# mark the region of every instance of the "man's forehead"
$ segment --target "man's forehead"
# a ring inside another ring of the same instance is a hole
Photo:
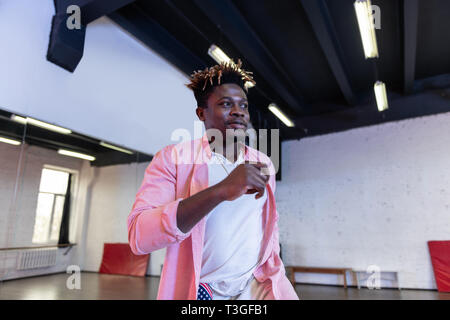
[[[245,93],[241,87],[235,84],[223,84],[225,85],[218,86],[214,88],[213,94],[218,98],[226,97],[235,98],[240,98],[247,99],[247,97]]]

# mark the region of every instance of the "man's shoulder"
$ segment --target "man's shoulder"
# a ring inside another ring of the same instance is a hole
[[[171,144],[164,147],[158,151],[156,153],[154,157],[152,158],[155,158],[166,157],[166,156],[171,154],[172,153],[174,148],[176,144]]]
[[[163,158],[167,160],[171,160],[176,162],[175,160],[181,157],[191,156],[196,149],[195,146],[197,146],[201,143],[201,139],[194,139],[190,140],[186,140],[168,145],[159,150],[155,155],[154,158]]]

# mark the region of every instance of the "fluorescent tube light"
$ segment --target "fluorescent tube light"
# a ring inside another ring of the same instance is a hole
[[[12,139],[1,137],[0,138],[0,142],[6,143],[14,145],[20,145],[21,143],[20,141]]]
[[[73,157],[80,158],[85,160],[94,161],[96,158],[92,156],[80,153],[67,150],[63,149],[59,149],[58,152],[60,154]]]
[[[286,126],[290,127],[294,127],[294,123],[285,115],[284,115],[274,103],[270,103],[268,107],[270,111],[276,115]]]
[[[386,87],[384,83],[380,81],[377,81],[374,85],[374,90],[378,109],[380,112],[385,110],[388,109],[388,103],[386,91]]]
[[[72,131],[68,129],[64,128],[54,125],[41,121],[28,117],[26,118],[15,115],[12,115],[11,119],[14,121],[24,124],[28,123],[29,124],[43,128],[52,131],[64,134],[68,134],[72,133]]]
[[[24,124],[28,123],[27,122],[26,118],[15,115],[13,115],[12,114],[11,119],[14,121]]]
[[[230,62],[231,59],[217,46],[213,44],[210,47],[208,50],[208,54],[218,63],[225,63]]]
[[[64,134],[68,134],[72,133],[72,131],[68,129],[64,128],[54,125],[50,124],[31,118],[27,117],[27,123],[52,131],[53,131]]]
[[[129,154],[133,154],[133,152],[129,150],[118,147],[107,143],[103,141],[101,141],[100,144],[102,146],[115,150]]]
[[[365,58],[373,58],[378,57],[378,51],[374,25],[372,13],[371,2],[370,0],[358,0],[354,2],[354,6],[356,14],[360,32],[364,50]]]
[[[229,56],[225,54],[223,50],[217,46],[213,44],[208,50],[208,54],[219,64],[224,63],[230,63],[234,64]],[[247,81],[243,84],[247,89],[251,88],[255,86],[254,83],[250,82],[251,81]]]

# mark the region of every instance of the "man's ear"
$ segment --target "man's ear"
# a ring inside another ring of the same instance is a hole
[[[196,110],[196,113],[199,119],[199,120],[203,121],[205,120],[204,113],[204,108],[198,106]]]

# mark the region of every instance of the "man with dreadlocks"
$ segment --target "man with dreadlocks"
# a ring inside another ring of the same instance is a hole
[[[255,84],[251,73],[241,69],[241,60],[237,64],[233,62],[218,65],[194,73],[188,86],[193,91],[197,104],[196,114],[204,124],[206,133],[202,138],[165,147],[155,155],[146,172],[128,220],[128,234],[130,247],[135,254],[147,254],[158,249],[167,247],[157,299],[188,299],[209,300],[232,299],[258,300],[269,299],[299,299],[287,277],[279,253],[277,214],[274,197],[275,187],[275,171],[269,158],[264,154],[233,139],[220,140],[228,133],[247,130],[249,119],[246,82]]]

